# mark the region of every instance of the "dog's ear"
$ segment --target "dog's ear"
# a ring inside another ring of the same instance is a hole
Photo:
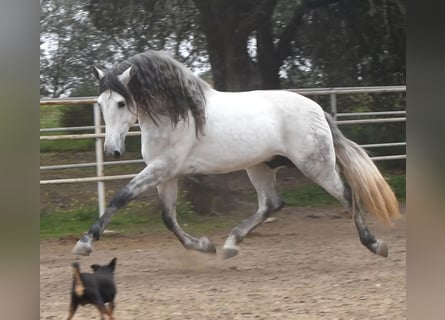
[[[116,262],[117,258],[115,256],[115,259],[114,257],[108,265],[109,268],[114,272],[116,264]]]
[[[100,268],[100,265],[96,264],[92,264],[94,265],[91,265],[92,270],[95,272]]]

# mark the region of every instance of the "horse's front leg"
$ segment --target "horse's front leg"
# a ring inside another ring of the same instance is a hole
[[[198,239],[186,233],[180,226],[177,221],[176,216],[177,187],[178,183],[176,178],[174,178],[157,186],[157,190],[161,201],[162,211],[162,218],[165,225],[179,240],[185,248],[207,253],[216,254],[216,249],[212,241],[206,237],[202,237]]]
[[[120,208],[124,207],[130,201],[146,190],[157,185],[162,182],[171,178],[171,172],[168,166],[163,162],[155,162],[150,164],[136,176],[122,189],[113,197],[103,215],[90,227],[88,232],[82,236],[73,249],[71,253],[78,255],[88,255],[93,251],[92,242],[99,240],[114,213]]]

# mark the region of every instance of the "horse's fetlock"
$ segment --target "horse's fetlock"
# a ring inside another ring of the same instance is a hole
[[[97,222],[91,226],[88,232],[88,234],[83,238],[89,237],[91,240],[91,238],[95,241],[99,240],[101,236],[100,229],[100,223],[99,221],[95,221]]]
[[[269,213],[275,212],[281,209],[282,209],[285,204],[281,199],[278,199],[274,200],[268,200],[266,204],[267,208],[266,213],[267,211],[267,217],[271,214]]]

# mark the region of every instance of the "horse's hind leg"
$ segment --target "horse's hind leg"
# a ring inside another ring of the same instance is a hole
[[[242,241],[245,236],[252,230],[266,220],[271,213],[282,208],[283,202],[280,197],[276,188],[275,177],[275,170],[272,169],[267,165],[263,163],[247,169],[247,173],[251,181],[257,192],[259,209],[257,211],[234,228],[231,231],[223,247],[225,259],[230,258],[238,254],[239,250],[238,243]]]
[[[388,255],[388,250],[386,244],[382,241],[375,238],[368,228],[359,205],[353,203],[350,187],[348,183],[342,181],[338,173],[335,168],[335,162],[328,157],[326,157],[311,162],[310,166],[298,166],[303,173],[326,190],[330,194],[342,203],[352,214],[354,221],[361,243],[372,252],[385,257]]]
[[[185,248],[207,253],[216,253],[216,249],[211,240],[206,237],[202,237],[199,239],[193,237],[185,232],[180,226],[177,221],[176,216],[177,187],[177,179],[172,179],[157,186],[158,193],[161,200],[162,212],[162,218],[164,223],[169,230],[173,232]]]
[[[369,230],[367,226],[362,213],[358,207],[353,214],[353,218],[358,232],[361,243],[372,252],[376,254],[384,257],[388,257],[388,249],[386,244],[383,240],[377,239],[375,237]]]

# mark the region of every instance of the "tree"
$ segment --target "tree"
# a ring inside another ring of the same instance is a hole
[[[260,87],[258,69],[248,54],[247,43],[253,31],[255,31],[264,20],[269,20],[277,1],[273,0],[248,1],[194,0],[195,3],[200,13],[200,23],[202,32],[206,35],[207,43],[207,50],[209,55],[215,87],[220,90],[225,91],[238,91],[247,90],[256,87]]]
[[[41,94],[55,96],[66,95],[82,85],[97,88],[89,67],[94,64],[106,66],[148,49],[167,50],[193,70],[198,72],[218,90],[229,91],[323,86],[384,85],[405,83],[405,48],[406,6],[404,0],[373,0],[363,1],[341,0],[129,0],[124,2],[116,0],[90,0],[83,2],[76,0],[45,0],[42,5],[41,26]],[[342,106],[354,108],[383,108],[392,107],[400,96],[387,98],[374,98],[366,97],[360,100],[341,101]],[[403,135],[403,131],[397,128],[379,134],[392,135]],[[369,132],[357,131],[350,135],[369,137]],[[201,188],[200,184],[189,180],[188,188]]]
[[[239,91],[253,89],[271,89],[280,88],[279,71],[285,60],[293,54],[292,48],[298,28],[305,23],[304,17],[308,11],[324,7],[337,2],[337,0],[314,0],[292,1],[262,0],[258,1],[252,0],[237,1],[213,0],[194,0],[200,14],[201,29],[206,34],[208,51],[210,59],[215,86],[218,90]],[[256,44],[257,54],[252,58],[248,53],[248,44],[252,39]]]
[[[42,23],[42,38],[45,42],[57,40],[58,45],[54,51],[41,54],[42,83],[48,84],[42,88],[56,96],[86,79],[92,81],[87,66],[93,63],[112,63],[147,49],[168,50],[178,59],[196,71],[204,73],[211,67],[212,81],[216,89],[223,91],[236,91],[254,89],[272,89],[281,87],[328,86],[404,83],[405,69],[404,49],[405,41],[406,7],[402,0],[373,0],[362,2],[347,0],[177,0],[130,0],[123,3],[117,0],[90,0],[85,5],[76,0],[63,1],[59,0],[49,0],[44,3]],[[77,75],[67,79],[66,84],[61,80],[68,75]]]
[[[200,57],[208,55],[215,88],[222,91],[237,91],[262,88],[267,89],[280,87],[279,69],[283,65],[283,61],[293,53],[292,48],[296,32],[304,22],[303,18],[308,11],[334,3],[339,0],[306,0],[302,1],[268,0],[169,0],[165,1],[149,0],[137,0],[127,1],[125,6],[118,0],[108,1],[104,0],[94,1],[90,0],[87,7],[95,27],[109,35],[126,56],[148,49],[170,49],[178,59],[191,65]]]
[[[40,45],[40,69],[41,95],[47,96],[58,97],[62,95],[68,95],[70,91],[79,86],[84,85],[93,84],[93,78],[89,66],[98,61],[106,59],[109,53],[105,49],[110,46],[106,38],[91,25],[87,12],[83,8],[79,1],[73,0],[47,0],[42,3],[41,9],[42,9],[40,21],[41,34]]]
[[[323,71],[324,86],[382,85],[404,84],[406,71],[405,46],[406,14],[405,6],[403,1],[379,0],[362,1],[342,0],[332,5],[309,11],[306,18],[307,23],[303,24],[296,35],[296,46],[300,55],[310,60],[312,68]]]
[[[90,0],[86,6],[95,28],[104,33],[114,43],[117,56],[125,58],[148,49],[161,50],[167,50],[173,53],[177,59],[192,68],[196,67],[201,69],[208,59],[204,47],[204,36],[198,30],[198,25],[196,24],[197,10],[191,1],[185,0],[133,0],[125,1],[124,6],[120,0]]]

